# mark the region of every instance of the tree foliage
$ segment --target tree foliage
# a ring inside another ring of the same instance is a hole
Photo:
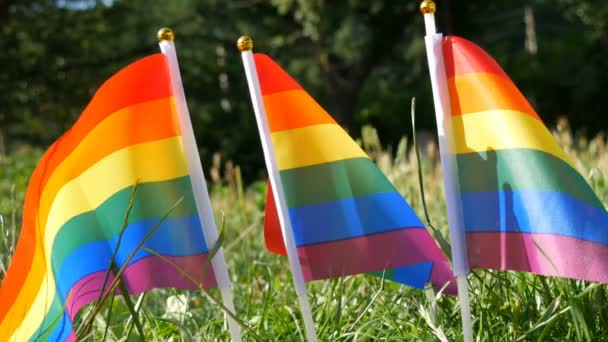
[[[412,95],[418,98],[421,127],[433,131],[434,122],[424,47],[422,18],[414,1],[349,0],[343,1],[311,0],[179,0],[175,1],[115,0],[0,0],[0,62],[3,67],[0,77],[0,136],[8,148],[24,143],[46,146],[69,127],[104,80],[123,66],[146,54],[157,52],[156,31],[164,25],[174,29],[185,88],[203,160],[210,161],[209,154],[217,151],[243,165],[248,178],[258,176],[263,162],[239,54],[234,43],[242,33],[254,37],[257,51],[271,54],[332,114],[356,136],[361,124],[374,124],[389,144],[409,133],[408,104]],[[558,116],[567,115],[576,128],[595,132],[608,122],[601,111],[608,103],[602,93],[608,84],[608,3],[597,0],[518,0],[503,2],[438,0],[438,26],[444,33],[461,35],[476,42],[494,56],[533,104],[543,119],[551,125]],[[537,48],[534,52],[525,46],[533,32]],[[526,25],[525,14],[533,17],[533,25]]]

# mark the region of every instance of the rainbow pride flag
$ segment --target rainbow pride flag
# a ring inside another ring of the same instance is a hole
[[[195,204],[181,139],[167,61],[163,54],[155,54],[137,61],[120,71],[103,84],[72,128],[53,144],[43,156],[30,179],[24,207],[22,231],[11,265],[0,289],[0,340],[74,340],[72,320],[83,306],[99,298],[104,277],[117,244],[134,185],[139,183],[130,215],[115,258],[118,267],[122,267],[133,250],[169,210],[181,199],[180,203],[161,224],[143,246],[163,256],[159,257],[141,248],[129,262],[122,278],[129,292],[134,295],[157,287],[198,288],[177,270],[176,265],[208,288],[216,285],[212,270],[202,275],[207,256],[207,246]]]
[[[306,281],[389,269],[384,276],[421,289],[429,281],[439,288],[453,278],[448,262],[411,208],[367,155],[314,99],[272,59],[263,54],[254,54],[256,67],[282,182],[303,274]],[[273,197],[268,191],[265,221],[265,236],[268,249],[274,253],[286,254]]]
[[[471,267],[478,268],[527,271],[545,275],[587,280],[608,283],[608,216],[604,207],[571,162],[525,98],[498,64],[479,47],[462,38],[448,37],[442,42],[451,104],[451,117],[469,261]]]

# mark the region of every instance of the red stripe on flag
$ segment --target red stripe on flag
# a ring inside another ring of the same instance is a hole
[[[468,40],[454,36],[450,36],[445,38],[442,44],[444,56],[444,62],[448,78],[463,74],[485,72],[499,75],[509,79],[507,75],[494,59],[478,46]]]
[[[260,86],[262,95],[267,95],[273,93],[289,90],[302,89],[302,87],[289,75],[275,62],[268,56],[264,54],[257,53],[254,56]]]

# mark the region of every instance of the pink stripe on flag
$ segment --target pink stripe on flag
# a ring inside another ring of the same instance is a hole
[[[299,247],[298,252],[305,280],[309,281],[376,271],[415,264],[429,261],[444,262],[445,258],[441,253],[428,233],[424,228],[410,228],[349,239]],[[436,279],[452,278],[448,267],[437,269]]]
[[[444,288],[444,293],[455,296],[457,293],[457,287],[456,280],[453,275],[450,263],[446,261],[441,262],[434,262],[433,265],[430,282],[436,290],[442,289],[446,283],[450,283]]]
[[[608,246],[584,240],[559,235],[547,234],[537,234],[513,232],[492,232],[490,233],[467,233],[467,246],[469,257],[469,262],[472,268],[479,268],[524,271],[550,276],[556,276],[597,282],[608,283],[608,255]]]
[[[200,283],[202,279],[203,266],[207,260],[207,255],[200,255],[180,257],[166,256],[162,258],[155,256],[146,257],[128,266],[123,275],[129,294],[138,294],[155,288],[168,287],[193,290],[198,288],[191,280],[183,276],[181,272],[185,272]],[[77,282],[70,291],[66,305],[67,314],[73,319],[79,309],[98,298],[106,271],[100,271],[88,275]],[[203,283],[205,288],[211,288],[217,286],[211,265],[209,267]],[[114,277],[110,276],[106,288],[110,285]],[[179,267],[180,271],[174,265]]]

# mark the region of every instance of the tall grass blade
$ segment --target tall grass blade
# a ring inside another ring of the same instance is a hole
[[[344,293],[344,278],[343,276],[339,278],[338,291],[338,297],[337,295],[338,300],[336,312],[335,325],[335,333],[336,331],[335,337],[337,338],[340,336],[342,327],[341,323],[342,315],[342,300]]]
[[[413,134],[413,143],[415,151],[417,163],[418,180],[421,197],[421,200],[426,221],[428,226],[431,228],[433,236],[438,243],[440,247],[445,255],[451,258],[451,248],[448,242],[443,236],[433,225],[430,218],[426,204],[423,175],[422,171],[422,167],[419,149],[416,136],[415,105],[415,97],[413,97],[411,103],[411,118]]]
[[[6,148],[4,135],[2,131],[0,131],[0,155],[6,155]]]
[[[531,328],[517,339],[517,341],[522,341],[530,339],[530,335],[539,329],[544,327],[550,323],[554,320],[560,315],[570,310],[567,308],[556,313],[561,303],[561,294],[542,312],[541,316],[537,322],[533,324]]]
[[[118,272],[115,276],[107,292],[103,293],[101,298],[95,306],[85,321],[81,326],[82,328],[77,331],[77,337],[79,338],[91,329],[95,315],[97,314],[101,306],[111,292],[115,291],[118,286],[122,273],[124,272],[135,255],[152,236],[173,211],[180,205],[183,200],[182,196],[161,218],[143,238],[127,257]]]
[[[96,304],[100,306],[104,304],[101,300],[107,285],[110,275],[113,274],[113,269],[115,265],[115,258],[119,250],[124,233],[128,225],[130,213],[134,204],[137,190],[139,183],[138,179],[132,187],[132,189],[128,205],[125,212],[123,220],[123,224],[118,237],[116,246],[110,259],[108,267],[105,272],[102,284]],[[115,296],[112,294],[112,298]],[[110,313],[112,311],[110,308]],[[113,300],[110,302],[113,303]]]
[[[140,322],[138,313],[130,297],[130,295],[122,277],[120,277],[120,281],[118,283],[119,288],[124,300],[133,320],[133,322],[137,329],[139,334],[142,341],[145,341],[145,335],[142,324]],[[118,269],[115,263],[112,263],[112,269],[115,274],[118,274]]]
[[[591,341],[591,338],[588,326],[579,304],[579,303],[572,298],[569,298],[568,302],[571,309],[570,312],[573,318],[575,330],[577,334],[578,341]]]
[[[115,294],[113,293],[109,300],[109,305],[108,312],[106,316],[106,324],[104,329],[104,333],[101,341],[105,341],[107,337],[107,334],[109,330],[112,317],[112,315],[115,299]]]
[[[141,293],[136,303],[135,304],[135,312],[137,314],[132,317],[139,317],[139,313],[142,306],[143,306],[143,302],[146,295],[146,292],[142,293]],[[131,316],[127,322],[127,327],[126,340],[128,341],[131,334],[134,325],[134,321]]]
[[[385,278],[386,270],[384,270],[382,274],[380,287],[375,293],[372,297],[372,298],[366,307],[357,318],[353,324],[351,325],[354,327],[358,326],[359,323],[365,315],[371,308],[374,303],[375,303],[379,296],[384,290],[385,286]]]
[[[227,315],[233,319],[244,329],[249,332],[256,341],[263,341],[263,339],[259,336],[245,323],[237,317],[229,310],[214,296],[203,286],[187,272],[183,268],[172,261],[168,259],[162,255],[148,248],[145,247],[142,249],[160,258],[165,262],[169,264],[184,277],[197,287],[200,291],[204,293],[206,297],[212,301],[216,305]]]
[[[180,322],[178,322],[174,320],[160,317],[154,317],[153,319],[158,321],[162,321],[170,324],[178,328],[182,335],[181,335],[184,342],[190,342],[195,341],[195,340],[187,326]],[[125,340],[128,341],[128,338]]]
[[[551,265],[553,269],[556,273],[559,273],[558,268],[544,251],[542,247],[533,239],[532,238],[532,242],[533,242],[535,246],[539,251]]]
[[[4,246],[4,248],[0,249],[0,254],[4,250],[6,250],[8,255],[8,241],[7,237],[9,233],[6,229],[5,231],[4,223],[4,219],[2,215],[0,215],[0,234],[2,237],[1,241],[3,242]],[[7,271],[7,267],[5,267],[4,260],[5,257],[3,252],[0,256],[0,279],[3,279]]]
[[[219,251],[222,247],[224,242],[225,222],[225,218],[223,212],[222,213],[221,220],[221,224],[218,233],[218,238],[215,244],[211,248],[208,252],[206,261],[203,266],[203,278],[207,273],[211,265],[211,261]]]
[[[246,205],[242,175],[240,165],[235,166],[235,176],[237,195],[237,200],[238,202],[243,225],[248,226],[249,224],[247,216]]]
[[[268,312],[268,308],[270,307],[272,299],[274,292],[274,284],[272,281],[268,281],[267,289],[264,293],[262,308],[262,312],[260,316],[260,320],[258,324],[258,328],[261,328],[263,323],[265,322],[266,316]],[[271,275],[271,271],[268,271],[269,275]]]
[[[111,257],[107,271],[104,276],[104,278],[100,292],[100,296],[99,300],[105,289],[110,273],[112,269],[115,264],[115,259],[118,252],[120,248],[123,236],[125,231],[128,226],[130,213],[134,204],[139,183],[139,180],[133,185],[128,205],[126,209],[124,217],[123,222],[118,238],[116,246]]]
[[[13,208],[11,212],[11,229],[9,230],[10,234],[10,242],[9,249],[8,249],[10,257],[12,258],[12,254],[14,253],[16,245],[17,233],[18,229],[17,224],[17,212],[16,208]],[[12,201],[16,201],[16,187],[13,183],[13,185],[11,185],[11,197]]]

